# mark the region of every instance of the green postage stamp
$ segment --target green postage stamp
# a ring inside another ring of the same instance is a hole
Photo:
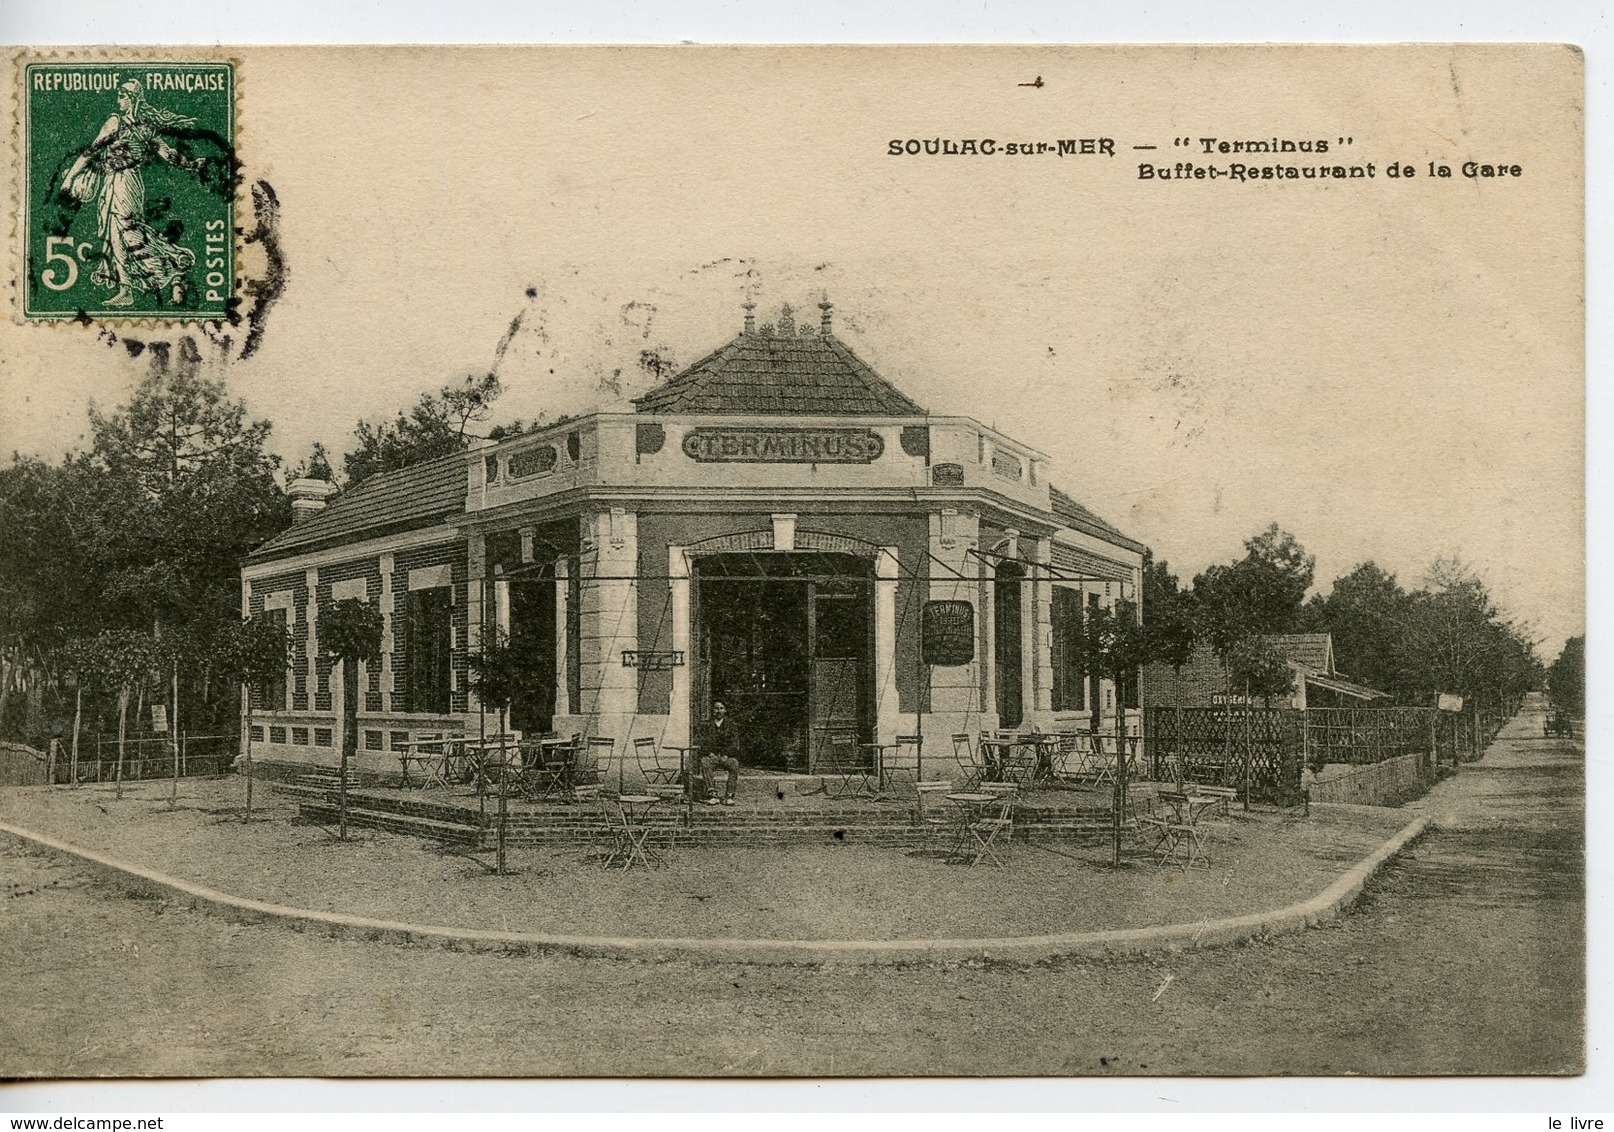
[[[22,178],[23,274],[20,299],[24,319],[125,318],[198,321],[229,318],[235,290],[235,64],[229,61],[125,62],[38,61],[24,65],[19,105],[25,157]]]

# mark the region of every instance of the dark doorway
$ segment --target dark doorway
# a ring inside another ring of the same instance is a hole
[[[510,608],[509,641],[511,648],[520,653],[523,669],[532,676],[512,698],[510,725],[526,734],[541,733],[552,729],[556,703],[556,595],[553,568],[546,565],[538,571],[509,581]]]
[[[1000,727],[1017,728],[1023,720],[1022,652],[1022,615],[1025,572],[1021,565],[1004,562],[996,566],[994,582],[994,667],[996,678],[996,705]]]
[[[706,556],[695,563],[697,666],[694,703],[698,724],[709,720],[712,702],[723,701],[734,722],[743,762],[754,767],[795,772],[809,772],[832,733],[851,733],[857,742],[867,741],[871,727],[873,652],[871,562],[851,554],[760,552]]]

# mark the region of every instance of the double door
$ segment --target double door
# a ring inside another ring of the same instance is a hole
[[[869,737],[872,714],[873,647],[871,585],[863,576],[841,577],[819,568],[807,577],[784,573],[710,574],[700,580],[697,604],[698,671],[695,692],[697,722],[709,721],[713,703],[722,702],[734,723],[741,762],[761,768],[804,773],[816,768],[833,740],[863,742]],[[787,565],[805,572],[812,564],[777,564],[758,554],[765,567],[781,572]]]

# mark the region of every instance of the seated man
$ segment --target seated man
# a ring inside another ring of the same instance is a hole
[[[714,702],[712,710],[712,719],[705,731],[700,767],[704,784],[706,805],[717,805],[719,801],[715,783],[715,772],[718,767],[727,771],[726,789],[721,800],[723,805],[734,806],[737,786],[739,762],[735,754],[737,748],[733,725],[726,717],[726,706],[721,702]]]

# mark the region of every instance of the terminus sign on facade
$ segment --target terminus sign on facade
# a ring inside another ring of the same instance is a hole
[[[817,429],[697,428],[686,435],[682,444],[683,452],[692,459],[703,462],[852,463],[871,463],[884,453],[884,442],[878,434],[869,430],[824,428]]]

